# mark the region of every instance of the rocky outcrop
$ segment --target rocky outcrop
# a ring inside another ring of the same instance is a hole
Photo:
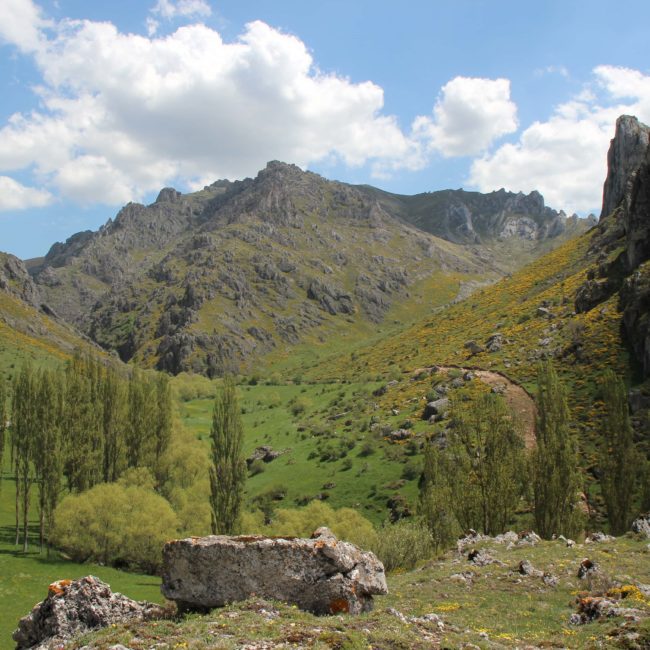
[[[61,580],[50,585],[47,598],[35,606],[29,614],[21,619],[13,636],[17,650],[37,649],[44,650],[83,633],[127,620],[152,618],[161,614],[162,610],[160,606],[145,602],[137,602],[121,594],[112,592],[109,585],[93,576],[87,576],[75,581]]]
[[[610,145],[607,158],[608,172],[603,191],[603,202],[601,214],[601,219],[613,212],[621,203],[625,199],[630,196],[634,176],[647,155],[650,140],[648,128],[639,122],[636,117],[624,115],[618,118],[616,125],[616,134]]]
[[[258,536],[214,536],[178,540],[167,543],[163,550],[163,573],[162,592],[165,597],[176,602],[181,609],[200,611],[247,599],[252,595],[284,601],[318,614],[348,613],[357,614],[372,609],[372,595],[388,593],[383,566],[373,553],[362,551],[352,544],[340,541],[326,528],[321,528],[309,539],[287,538],[273,538]]]
[[[40,305],[40,293],[29,274],[23,262],[15,256],[5,253],[0,253],[0,290],[3,290],[39,309]]]
[[[622,333],[644,377],[650,377],[650,128],[631,116],[620,116],[616,124],[616,132],[608,153],[608,172],[604,187],[602,213],[590,250],[597,261],[589,271],[587,279],[576,293],[575,307],[578,312],[589,311],[617,293],[619,297],[618,306],[622,314]]]

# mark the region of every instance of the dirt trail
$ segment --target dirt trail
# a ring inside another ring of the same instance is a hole
[[[454,366],[438,366],[439,369],[446,372],[452,369],[458,369],[464,371],[471,371],[475,377],[491,387],[504,386],[502,394],[509,407],[518,417],[523,427],[526,448],[531,449],[535,447],[536,439],[536,406],[533,398],[524,388],[499,372],[484,370],[476,368],[462,368]]]

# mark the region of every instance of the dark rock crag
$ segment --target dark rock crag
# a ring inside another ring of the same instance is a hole
[[[622,314],[622,332],[643,377],[650,377],[650,128],[631,116],[622,116],[617,120],[615,136],[611,142],[608,157],[608,174],[604,185],[602,213],[590,251],[597,259],[597,263],[589,270],[587,280],[577,291],[575,305],[578,312],[589,311],[618,292],[618,307]]]

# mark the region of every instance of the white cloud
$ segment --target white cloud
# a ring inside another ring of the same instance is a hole
[[[152,38],[119,32],[113,24],[66,20],[55,27],[55,38],[43,39],[34,57],[43,79],[39,110],[12,116],[0,131],[0,172],[31,168],[64,196],[86,203],[94,200],[116,205],[172,182],[187,187],[204,178],[238,178],[256,173],[270,159],[281,159],[301,165],[332,157],[351,165],[374,164],[378,169],[419,168],[425,164],[419,143],[402,131],[394,117],[383,114],[383,89],[371,82],[355,83],[339,76],[322,74],[314,67],[311,55],[302,41],[259,22],[250,23],[237,41],[226,44],[215,30],[199,24],[184,26],[167,36]],[[190,4],[176,3],[175,8],[189,11]]]
[[[413,130],[415,134],[427,141],[430,149],[439,151],[444,157],[474,155],[484,152],[498,137],[514,132],[517,128],[517,108],[510,98],[510,82],[506,79],[495,79],[456,77],[443,86],[441,94],[433,110],[433,119],[426,116],[420,116],[414,121]]]
[[[47,26],[48,22],[43,19],[40,9],[30,0],[2,0],[2,16],[0,20],[0,41],[14,45],[24,52],[33,52],[38,48],[42,40],[41,29]]]
[[[19,210],[36,207],[42,207],[50,204],[53,200],[52,195],[47,191],[30,187],[23,185],[11,178],[6,176],[0,176],[0,211]]]
[[[562,77],[567,78],[570,76],[569,71],[566,66],[562,65],[550,65],[543,68],[539,68],[534,71],[535,76],[540,77],[546,75],[552,75],[556,74]]]
[[[151,14],[160,18],[170,21],[179,18],[187,18],[185,19],[208,17],[212,15],[212,10],[209,4],[203,0],[158,0],[156,4],[151,10]],[[149,36],[155,35],[160,25],[160,21],[150,15],[145,22]]]
[[[646,123],[650,120],[650,77],[636,70],[611,66],[600,66],[594,69],[594,80],[573,99],[557,106],[549,119],[544,122],[535,122],[524,130],[516,144],[507,144],[475,161],[470,171],[470,182],[481,191],[489,191],[504,187],[514,190],[530,191],[536,188],[543,194],[548,204],[570,211],[598,211],[602,198],[602,187],[606,174],[606,154],[617,117],[622,114],[633,114]]]
[[[159,0],[152,9],[152,13],[157,14],[166,19],[171,19],[178,16],[187,17],[207,17],[211,15],[212,11],[208,3],[203,0]]]

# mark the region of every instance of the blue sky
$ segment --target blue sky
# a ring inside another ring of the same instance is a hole
[[[226,1],[193,0],[101,1],[0,0],[0,248],[25,258],[44,254],[52,243],[83,229],[97,228],[130,199],[150,203],[165,184],[188,192],[220,178],[252,177],[270,159],[280,159],[350,183],[369,183],[394,192],[411,193],[447,188],[541,190],[550,206],[584,214],[599,211],[607,148],[617,115],[629,112],[650,123],[650,48],[647,33],[650,5],[646,0],[513,2],[504,0],[307,2],[290,0]]]

